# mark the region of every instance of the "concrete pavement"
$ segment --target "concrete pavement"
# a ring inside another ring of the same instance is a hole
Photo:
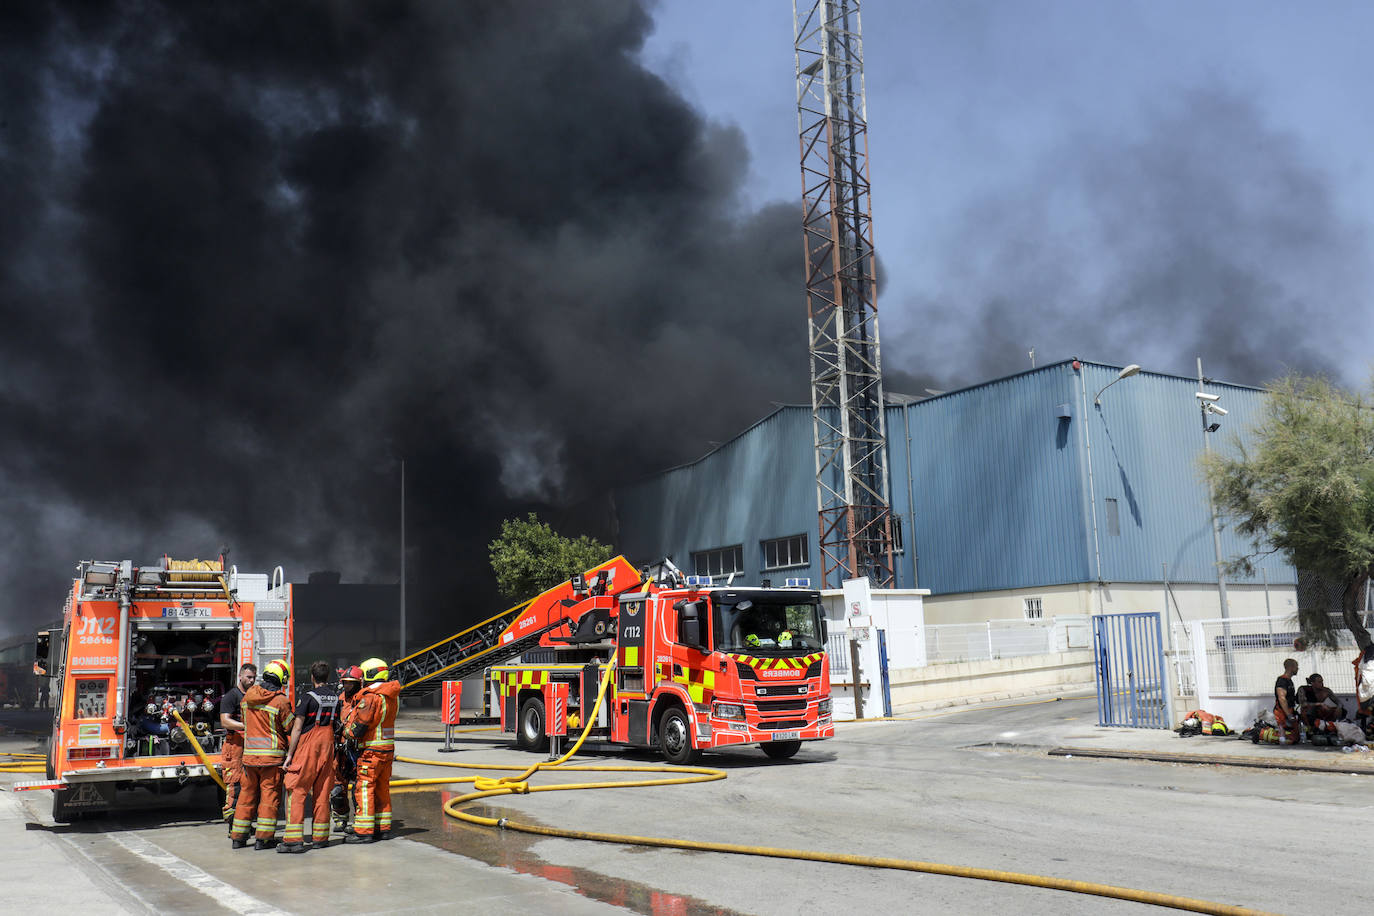
[[[1240,868],[1256,854],[1237,839],[1277,815],[1276,797],[1288,816],[1317,818],[1333,836],[1348,829],[1349,806],[1325,803],[1344,790],[1319,772],[1271,775],[1220,770],[1215,764],[1251,765],[1374,775],[1372,756],[1331,748],[1259,746],[1235,738],[1179,737],[1171,731],[1098,728],[1092,700],[1051,698],[1000,699],[979,704],[911,710],[891,720],[839,723],[837,741],[808,746],[796,761],[777,765],[751,749],[707,759],[730,770],[730,780],[692,789],[693,803],[675,811],[674,824],[643,816],[647,794],[628,806],[598,792],[502,800],[502,810],[528,818],[627,831],[718,838],[743,805],[771,812],[767,824],[753,824],[747,835],[762,844],[888,850],[909,857],[1101,879],[1110,883],[1164,890],[1172,888],[1176,859],[1212,856],[1217,867]],[[187,811],[121,816],[65,828],[51,825],[48,793],[0,794],[0,856],[20,867],[16,905],[52,910],[56,901],[118,912],[301,912],[319,908],[322,898],[357,911],[426,912],[459,898],[500,912],[779,912],[769,883],[751,890],[756,863],[711,860],[712,880],[704,881],[694,857],[553,840],[540,841],[462,827],[438,812],[438,790],[396,796],[404,837],[376,847],[336,847],[295,859],[286,881],[274,855],[226,852],[221,825]],[[966,912],[974,899],[993,905],[1011,892],[993,885],[837,872],[853,894],[944,893],[931,911]],[[434,710],[410,709],[397,722],[405,754],[434,759],[444,731]],[[465,727],[454,760],[513,763],[509,735]],[[1024,912],[1127,912],[1052,896]],[[1151,834],[1168,832],[1170,851],[1183,839],[1193,844],[1159,862]],[[0,751],[33,752],[38,746],[33,736],[0,737]],[[1098,755],[1207,765],[1181,768],[1081,758]],[[1035,836],[1017,837],[1019,820],[1004,817],[1009,804],[1025,810]],[[1123,848],[1109,868],[1100,864],[1099,848]],[[1236,900],[1282,899],[1267,887]],[[848,833],[843,825],[861,809],[861,826]],[[1168,788],[1142,796],[1142,785],[1157,781]],[[376,879],[356,868],[363,861],[378,867]],[[824,794],[812,791],[822,773],[830,780]],[[1182,887],[1209,900],[1215,889]],[[921,811],[920,818],[892,817],[892,811]],[[439,775],[409,766],[402,775]],[[864,808],[866,798],[882,797],[881,806]],[[0,783],[32,777],[4,774]],[[1237,862],[1214,858],[1228,849]]]

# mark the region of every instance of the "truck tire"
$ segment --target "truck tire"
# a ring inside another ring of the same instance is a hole
[[[685,712],[679,707],[673,706],[664,712],[659,725],[659,741],[660,749],[667,761],[675,765],[687,765],[697,762],[701,753],[693,748],[690,724]]]
[[[769,758],[779,760],[791,758],[800,750],[802,744],[801,740],[788,740],[762,743],[761,748]]]
[[[546,752],[548,747],[548,738],[546,734],[546,715],[543,699],[537,695],[527,699],[521,704],[517,722],[516,733],[517,747],[525,751]]]
[[[80,819],[80,814],[69,813],[67,802],[72,792],[72,788],[53,789],[53,796],[52,819],[58,823],[70,823]]]

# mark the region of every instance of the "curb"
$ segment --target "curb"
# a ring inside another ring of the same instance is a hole
[[[1053,748],[1047,752],[1049,756],[1141,760],[1154,762],[1230,766],[1261,769],[1270,769],[1374,776],[1374,766],[1362,764],[1351,765],[1355,761],[1345,760],[1324,764],[1320,763],[1291,761],[1272,758],[1233,756],[1227,755],[1200,755],[1138,750],[1116,750],[1062,746]]]

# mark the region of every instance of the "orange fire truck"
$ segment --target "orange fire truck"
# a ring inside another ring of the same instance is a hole
[[[51,789],[54,793],[53,816],[58,822],[113,806],[116,791],[144,788],[160,795],[213,781],[177,721],[178,714],[193,732],[212,766],[218,766],[223,733],[218,711],[223,694],[235,685],[239,665],[281,659],[290,667],[292,638],[291,592],[279,566],[273,574],[242,574],[222,561],[179,561],[164,557],[157,565],[136,566],[130,561],[81,561],[64,609],[62,626],[38,641],[38,666],[50,671],[58,685],[46,780],[16,784],[15,789]]]
[[[513,731],[519,748],[541,751],[547,748],[546,684],[567,683],[566,723],[555,723],[555,733],[576,732],[584,725],[606,672],[614,672],[589,737],[615,744],[656,748],[671,762],[685,765],[707,750],[758,743],[769,757],[792,757],[805,741],[834,737],[825,624],[820,593],[795,580],[786,588],[718,586],[708,577],[684,576],[667,561],[639,572],[619,557],[534,598],[505,629],[494,653],[539,632],[538,647],[524,653],[522,662],[493,666],[489,674],[490,699],[505,731]]]

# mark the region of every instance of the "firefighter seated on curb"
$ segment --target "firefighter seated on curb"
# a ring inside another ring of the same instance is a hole
[[[394,756],[394,725],[399,704],[400,683],[389,679],[389,667],[382,659],[370,658],[361,664],[363,687],[353,708],[352,723],[345,728],[345,737],[356,741],[360,750],[358,759],[355,793],[354,833],[344,838],[348,844],[367,843],[388,837],[392,819],[389,784]]]
[[[327,847],[330,830],[330,796],[334,775],[334,723],[339,703],[339,694],[327,683],[332,670],[327,662],[317,660],[310,667],[313,688],[302,696],[296,707],[287,753],[283,764],[287,803],[287,820],[282,844],[277,849],[278,853],[301,853],[306,851],[303,833],[307,795],[313,801],[311,841],[315,848]]]
[[[1338,732],[1335,724],[1345,718],[1345,709],[1330,689],[1325,686],[1322,675],[1314,673],[1307,678],[1307,684],[1298,688],[1296,694],[1300,715],[1308,730],[1310,737],[1323,736],[1332,737]]]
[[[256,841],[253,849],[267,849],[273,845],[281,799],[282,768],[293,718],[292,707],[283,690],[290,673],[284,662],[273,660],[264,666],[260,682],[248,690],[243,700],[244,745],[240,792],[230,835],[233,849],[247,846],[247,835],[256,813]]]

